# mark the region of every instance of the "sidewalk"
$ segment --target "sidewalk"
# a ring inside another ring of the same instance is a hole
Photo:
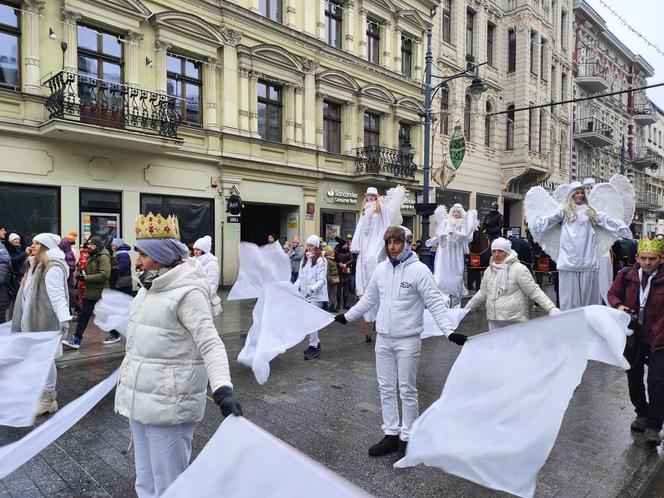
[[[392,467],[396,457],[371,458],[366,455],[367,447],[382,438],[379,395],[376,383],[373,344],[366,345],[359,325],[342,326],[333,324],[321,333],[322,352],[320,359],[309,362],[303,360],[304,342],[272,361],[270,379],[263,387],[256,383],[250,370],[236,363],[237,354],[243,345],[251,319],[252,304],[248,302],[226,303],[224,294],[224,313],[218,324],[227,347],[235,389],[247,418],[372,494],[381,497],[507,497],[504,493],[494,492],[433,468],[421,467],[397,470]],[[615,367],[591,362],[564,418],[558,439],[548,460],[539,475],[536,496],[544,498],[613,497],[635,498],[650,484],[662,461],[656,453],[647,449],[639,436],[632,435],[628,427],[634,414],[627,393],[625,374]],[[113,413],[113,397],[111,393],[74,427],[26,465],[0,482],[0,497],[37,496],[100,496],[133,497],[133,455],[125,452],[130,438],[127,420]],[[120,363],[121,357],[115,354],[106,356],[100,345],[101,354],[85,357],[85,340],[80,356],[61,365],[58,382],[59,399],[63,405],[78,396],[111,373]],[[443,338],[430,338],[423,342],[418,379],[421,411],[438,398],[447,375],[460,349]],[[200,451],[221,422],[220,410],[209,401],[205,418],[198,427],[194,439],[194,457]],[[473,334],[486,329],[486,322],[479,312],[462,323],[461,332]],[[0,446],[15,440],[30,430],[0,428]],[[96,337],[86,335],[93,350]]]

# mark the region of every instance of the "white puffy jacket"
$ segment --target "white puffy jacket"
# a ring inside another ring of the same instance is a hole
[[[443,295],[436,285],[431,272],[427,266],[420,262],[416,254],[412,253],[409,258],[395,266],[388,258],[377,265],[368,287],[358,303],[344,315],[349,322],[355,320],[371,309],[378,305],[376,324],[377,333],[393,338],[419,336],[423,330],[423,315],[425,307],[430,311],[440,329],[444,331],[446,336],[453,332],[452,325],[447,315],[447,306]]]
[[[207,280],[209,288],[210,298],[214,317],[222,312],[221,301],[217,293],[220,279],[220,267],[217,258],[211,253],[204,253],[194,259],[198,260],[201,263],[207,276]]]
[[[498,273],[490,266],[485,270],[480,289],[466,305],[465,308],[472,312],[486,302],[488,320],[509,321],[527,321],[529,317],[529,298],[533,300],[547,313],[556,307],[536,283],[528,268],[519,262],[517,254],[513,249],[504,261],[507,266],[507,289],[504,294],[498,295]]]
[[[304,296],[306,301],[310,303],[315,302],[328,302],[327,284],[327,260],[322,254],[313,267],[308,254],[305,254],[306,265],[300,267],[297,280],[294,284],[298,291]]]
[[[203,419],[205,409],[208,378],[213,392],[221,386],[232,386],[225,347],[213,323],[206,277],[202,266],[190,257],[181,264],[155,279],[150,289],[141,288],[131,306],[130,311],[125,357],[121,366],[120,379],[116,390],[115,411],[122,415],[145,424],[173,425],[183,423],[194,423]]]

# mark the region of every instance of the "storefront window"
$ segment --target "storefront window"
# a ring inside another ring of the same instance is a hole
[[[489,212],[491,203],[499,201],[497,200],[499,199],[495,196],[479,194],[476,194],[476,208],[478,212],[478,217],[481,222]]]
[[[29,243],[35,235],[42,232],[61,233],[60,220],[60,189],[55,187],[47,187],[27,185],[0,183],[0,203],[1,223],[8,233],[15,232],[21,236],[24,242]]]
[[[335,237],[339,237],[346,238],[355,232],[357,212],[326,210],[321,210],[321,227],[320,234],[330,246],[334,247],[336,244]]]
[[[214,227],[214,199],[206,198],[168,196],[149,194],[141,194],[141,215],[151,211],[155,214],[159,213],[163,216],[175,215],[179,218],[180,226],[181,241],[186,244],[193,243],[199,238],[209,234],[212,238],[214,247],[215,232]]]
[[[113,238],[119,237],[123,236],[121,224],[122,208],[122,193],[118,191],[95,190],[81,189],[79,193],[80,201],[80,212],[81,216],[79,233],[81,233],[82,237],[86,235],[102,237],[105,241],[105,245],[109,247]]]

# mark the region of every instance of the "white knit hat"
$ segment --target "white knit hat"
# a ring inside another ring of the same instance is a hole
[[[306,244],[310,244],[315,246],[316,247],[320,248],[320,238],[316,235],[311,235],[307,238],[306,243]]]
[[[596,182],[594,178],[588,177],[590,178],[585,178],[583,181],[583,185],[586,186],[592,186],[596,184]]]
[[[374,187],[368,187],[365,195],[373,195],[378,196],[378,190]]]
[[[20,240],[20,236],[18,234],[14,233],[10,233],[8,237],[8,242],[10,243],[17,239]]]
[[[201,250],[204,253],[210,253],[212,246],[212,241],[211,236],[207,235],[201,238],[200,238],[194,243],[193,248]]]
[[[499,237],[494,240],[491,245],[491,250],[500,250],[504,252],[509,254],[511,252],[512,244],[509,240],[502,237]]]
[[[38,242],[43,245],[48,249],[52,249],[57,247],[61,241],[60,236],[50,233],[40,233],[33,238],[33,240]]]

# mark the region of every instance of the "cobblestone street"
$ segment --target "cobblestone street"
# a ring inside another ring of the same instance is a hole
[[[333,324],[321,333],[322,353],[319,360],[303,362],[304,343],[273,360],[269,381],[263,387],[256,383],[250,370],[235,362],[250,323],[251,305],[246,302],[224,303],[225,311],[218,323],[229,354],[235,389],[247,418],[372,494],[383,497],[489,497],[502,495],[433,468],[420,467],[400,470],[392,468],[395,457],[373,458],[367,457],[367,447],[382,437],[379,397],[374,368],[373,345],[365,344],[358,324],[343,327]],[[632,414],[624,372],[592,361],[567,411],[556,445],[539,476],[536,497],[623,497],[638,496],[650,485],[649,497],[659,496],[651,481],[661,464],[661,459],[628,430]],[[113,396],[112,392],[79,423],[30,462],[0,482],[0,497],[52,496],[134,496],[133,485],[134,475],[132,454],[126,452],[130,438],[127,420],[113,413]],[[111,373],[121,363],[121,352],[80,358],[82,353],[66,354],[60,365],[58,383],[59,399],[63,405],[78,396]],[[437,398],[459,349],[442,337],[424,340],[418,379],[421,412]],[[198,426],[194,441],[194,456],[200,451],[222,421],[218,408],[209,400],[205,420]],[[461,331],[471,334],[485,330],[486,323],[477,312],[463,323]],[[30,430],[1,428],[0,444],[8,444]],[[93,333],[86,336],[81,351],[92,350],[99,337]]]

